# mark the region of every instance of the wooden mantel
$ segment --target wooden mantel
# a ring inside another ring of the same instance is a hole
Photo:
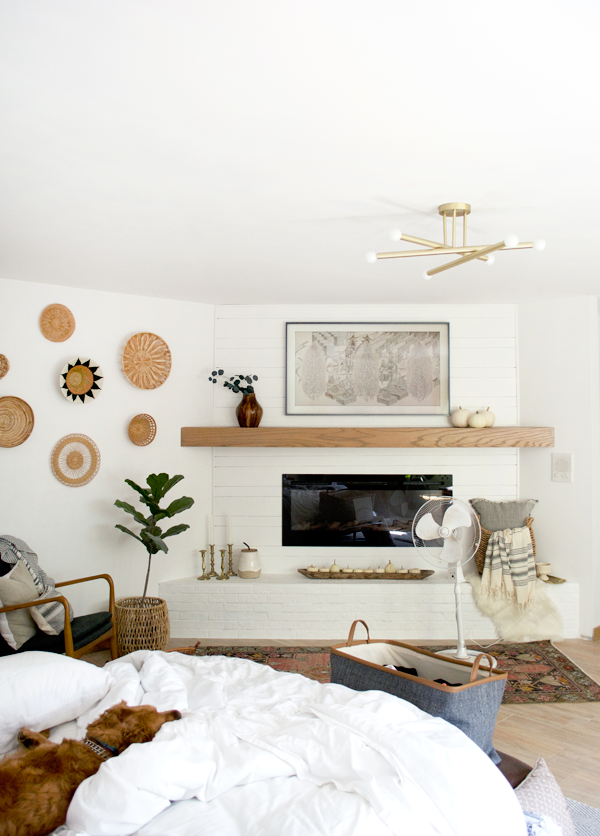
[[[181,447],[301,447],[307,448],[328,447],[353,448],[369,447],[382,448],[401,448],[500,447],[554,447],[554,429],[547,427],[498,427],[482,429],[443,427],[356,428],[342,427],[262,427],[256,428],[214,427],[184,427],[181,431]]]

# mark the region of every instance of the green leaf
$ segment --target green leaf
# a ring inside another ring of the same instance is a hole
[[[195,501],[192,498],[184,496],[170,503],[170,504],[165,510],[166,516],[171,517],[192,507]]]
[[[135,534],[125,527],[119,524],[118,523],[115,527],[135,538],[135,539],[139,541],[144,545],[145,545],[144,540],[140,537]]]
[[[168,548],[161,538],[162,537],[155,536],[149,533],[146,533],[146,538],[155,546],[157,550],[160,550],[167,554]]]
[[[146,481],[150,488],[152,498],[157,501],[164,495],[163,488],[169,477],[167,473],[161,473],[159,474],[151,474],[147,477]]]
[[[175,485],[185,478],[183,475],[177,475],[168,479],[168,480],[164,486],[161,494],[161,498],[175,486]]]
[[[144,526],[148,525],[149,520],[146,518],[131,505],[130,504],[120,500],[116,500],[114,504],[123,510],[127,513],[131,514],[138,523]]]
[[[189,528],[190,526],[186,524],[180,524],[170,528],[161,535],[163,539],[170,536],[174,536],[181,533]]]
[[[126,479],[124,481],[131,487],[136,491],[141,494],[142,497],[149,499],[149,493],[147,489],[142,488],[132,481],[133,480]]]

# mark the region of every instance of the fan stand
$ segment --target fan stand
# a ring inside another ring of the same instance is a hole
[[[436,652],[436,655],[440,655],[473,664],[475,659],[483,651],[477,650],[470,650],[465,647],[462,619],[461,604],[461,598],[462,594],[460,586],[461,582],[465,580],[460,566],[455,568],[455,585],[454,589],[455,597],[455,606],[457,629],[457,644],[456,648],[450,648],[446,650]],[[493,658],[492,665],[492,669],[497,666],[497,661]]]

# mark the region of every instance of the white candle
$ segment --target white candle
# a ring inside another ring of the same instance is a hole
[[[232,535],[231,522],[231,518],[230,514],[227,514],[227,544],[233,544]]]
[[[212,514],[208,518],[208,545],[214,545],[214,518]]]

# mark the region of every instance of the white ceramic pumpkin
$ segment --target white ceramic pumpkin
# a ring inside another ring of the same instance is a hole
[[[451,422],[454,427],[460,428],[464,428],[468,426],[469,419],[471,413],[467,410],[459,406],[459,408],[451,413],[450,418]]]
[[[339,566],[334,560],[334,564],[330,565],[329,572],[332,573],[339,573],[341,570]]]
[[[485,428],[487,423],[486,419],[483,413],[476,413],[471,415],[468,422],[469,427],[474,428]]]
[[[392,573],[396,573],[396,567],[392,563],[390,560],[387,565],[386,565],[384,569],[385,573],[391,574]]]
[[[486,410],[479,410],[477,414],[480,414],[486,417],[486,427],[490,427],[494,425],[495,421],[495,417],[494,413],[490,412],[490,408],[488,406]]]

